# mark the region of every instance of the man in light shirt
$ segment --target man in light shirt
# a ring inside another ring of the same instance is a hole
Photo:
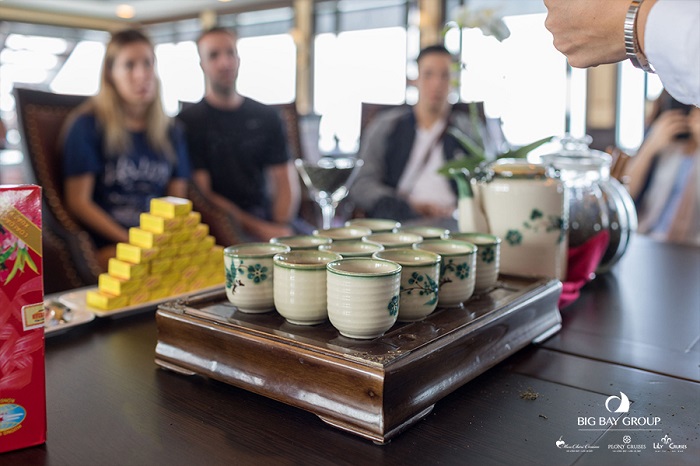
[[[381,112],[367,128],[361,142],[359,157],[365,161],[350,193],[356,206],[368,216],[405,220],[419,217],[430,218],[451,217],[458,203],[455,188],[451,181],[436,171],[448,160],[464,155],[464,150],[453,136],[446,131],[449,126],[453,126],[474,140],[481,141],[485,140],[483,128],[473,128],[472,121],[467,113],[454,111],[448,100],[454,59],[442,45],[437,45],[424,48],[417,57],[418,75],[415,84],[419,92],[419,100],[414,107],[403,106]]]

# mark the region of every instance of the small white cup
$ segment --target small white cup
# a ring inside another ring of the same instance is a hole
[[[300,250],[277,254],[273,257],[275,277],[274,284],[274,303],[277,310],[289,323],[300,325],[314,325],[325,321],[327,317],[326,265],[330,262],[343,258],[338,254],[322,251],[306,250]]]
[[[399,311],[399,297],[402,265],[390,261],[368,258],[352,258],[332,262],[327,265],[327,300],[328,316],[332,325],[344,336],[357,339],[369,339],[381,336],[395,324]]]
[[[331,244],[319,246],[319,250],[333,252],[339,254],[344,258],[363,257],[370,258],[375,252],[384,250],[384,248],[381,244],[359,240],[350,240],[346,241],[336,241],[331,243]]]
[[[273,281],[273,258],[274,254],[289,252],[290,248],[286,245],[266,243],[245,243],[224,248],[224,263],[226,278],[225,288],[228,300],[241,311],[247,313],[264,313],[274,309]]]
[[[363,240],[378,243],[383,245],[385,249],[409,247],[410,248],[415,243],[423,241],[422,237],[416,234],[408,233],[390,233],[376,233],[363,237]]]
[[[465,241],[475,244],[478,248],[477,257],[475,289],[476,292],[483,292],[488,290],[496,285],[499,273],[501,239],[494,235],[482,233],[452,233],[449,237],[456,240]]]
[[[433,312],[437,306],[438,298],[438,287],[440,276],[440,267],[441,257],[437,254],[423,250],[407,248],[399,248],[395,249],[389,249],[375,253],[374,258],[389,260],[402,265],[399,310],[398,320],[406,322],[421,320]]]
[[[301,250],[316,250],[322,245],[332,244],[332,239],[329,237],[318,235],[291,235],[293,236],[277,237],[270,239],[270,242],[274,244],[283,244],[289,246],[292,251]]]
[[[350,227],[365,227],[370,229],[373,233],[392,232],[401,227],[401,223],[391,219],[373,218],[354,218],[356,219],[351,219],[345,222],[345,226]]]
[[[429,251],[438,254],[442,257],[439,290],[439,296],[438,305],[442,307],[459,307],[473,295],[475,287],[476,265],[476,258],[477,248],[474,244],[462,241],[442,239],[440,240],[427,240],[415,245],[415,248]]]

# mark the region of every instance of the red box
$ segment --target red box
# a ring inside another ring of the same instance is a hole
[[[41,191],[38,186],[22,185],[0,186],[0,453],[44,443],[46,439],[46,401],[44,351],[44,322],[41,223]]]

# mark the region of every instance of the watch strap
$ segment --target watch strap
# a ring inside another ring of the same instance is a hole
[[[655,73],[653,68],[639,46],[637,35],[637,19],[639,8],[644,0],[632,0],[625,17],[624,26],[624,38],[626,55],[634,66],[648,72]]]

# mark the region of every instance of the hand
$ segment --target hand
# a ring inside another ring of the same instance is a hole
[[[554,47],[566,56],[571,66],[581,68],[622,61],[626,58],[624,42],[624,21],[630,2],[629,0],[543,0],[548,11],[545,23],[546,28],[554,35]]]
[[[294,230],[287,225],[259,220],[254,227],[249,230],[255,236],[257,240],[264,241],[269,241],[271,238],[285,236],[290,236],[294,234]]]
[[[676,136],[689,131],[689,118],[680,110],[667,110],[662,113],[652,125],[645,141],[645,144],[652,148],[652,153],[657,153],[675,140]]]

